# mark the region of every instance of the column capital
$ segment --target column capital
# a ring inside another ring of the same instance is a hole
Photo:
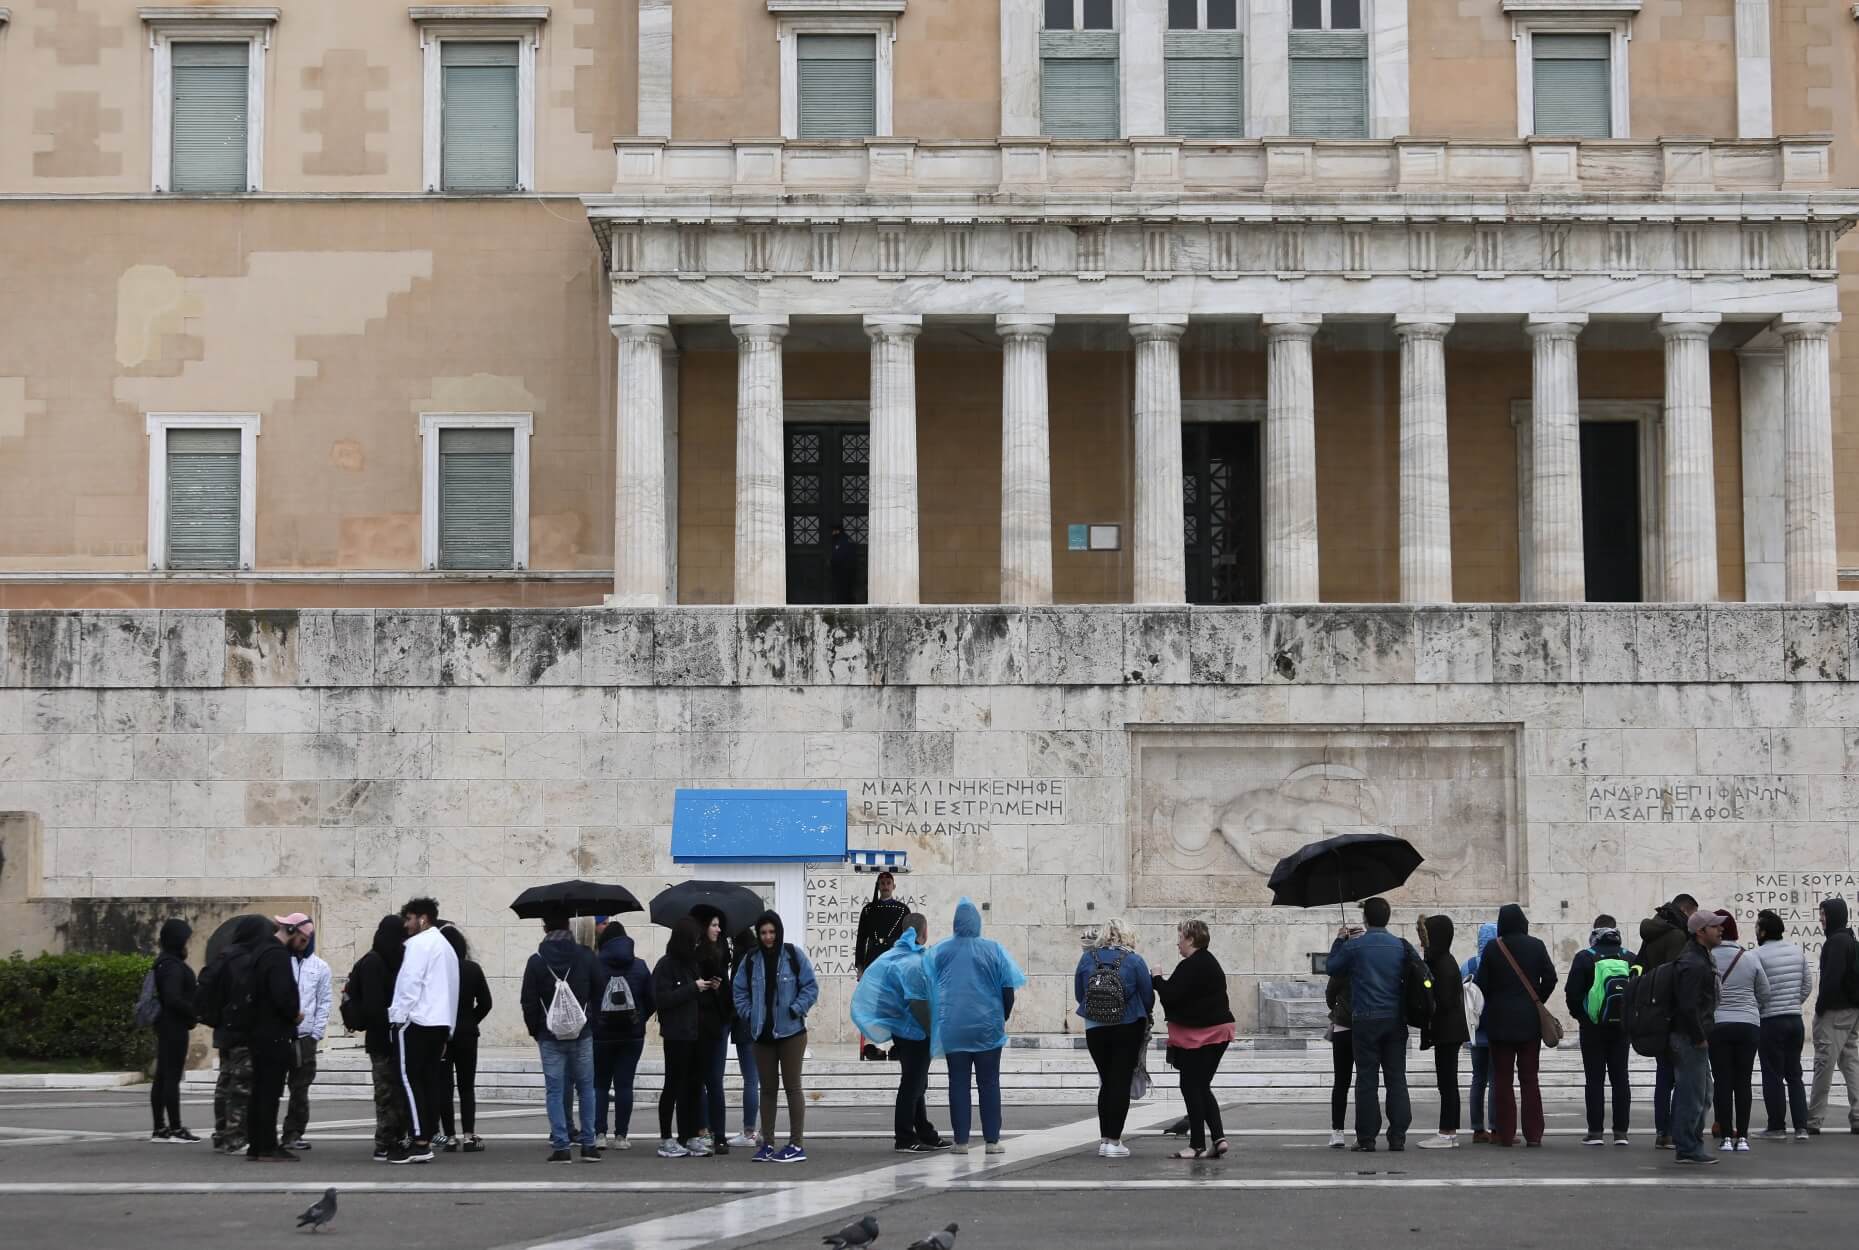
[[[1533,338],[1556,340],[1574,340],[1589,323],[1588,314],[1557,314],[1531,314],[1526,317],[1525,328],[1527,334]]]
[[[996,332],[1002,339],[1044,339],[1050,336],[1056,326],[1056,317],[1052,315],[1032,314],[997,314],[996,319]]]
[[[666,348],[672,344],[668,316],[660,315],[638,314],[634,315],[613,315],[609,317],[609,326],[616,339],[631,340],[657,339]]]
[[[1269,340],[1290,339],[1311,340],[1319,330],[1323,319],[1321,314],[1289,313],[1268,314],[1261,316],[1262,324]]]
[[[1190,318],[1184,314],[1131,314],[1128,321],[1128,331],[1136,342],[1158,341],[1178,341],[1185,333]]]
[[[1841,312],[1831,310],[1823,312],[1793,312],[1780,314],[1773,324],[1773,328],[1785,341],[1802,339],[1825,338],[1842,319]]]
[[[742,342],[765,341],[780,341],[788,333],[790,319],[784,314],[732,314],[729,319],[730,328],[737,339]]]
[[[1398,339],[1443,340],[1457,321],[1454,314],[1397,314],[1392,322]]]
[[[863,319],[863,331],[874,340],[892,339],[899,340],[913,340],[922,332],[923,318],[919,315],[903,315],[885,314],[881,315],[866,315]]]
[[[1661,315],[1657,327],[1659,334],[1669,340],[1708,338],[1721,323],[1721,314],[1711,313],[1667,313]]]

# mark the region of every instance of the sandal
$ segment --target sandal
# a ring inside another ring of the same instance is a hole
[[[1197,1160],[1205,1157],[1205,1151],[1198,1149],[1184,1148],[1166,1157],[1177,1160]]]
[[[1214,1145],[1211,1151],[1211,1157],[1216,1159],[1225,1157],[1229,1149],[1229,1141],[1225,1138],[1221,1138]]]

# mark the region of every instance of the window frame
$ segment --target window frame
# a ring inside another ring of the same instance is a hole
[[[1164,32],[1171,30],[1206,32],[1210,31],[1223,32],[1230,30],[1244,34],[1249,6],[1246,0],[1235,0],[1235,23],[1233,27],[1211,28],[1207,25],[1209,0],[1194,0],[1197,11],[1197,24],[1191,28],[1178,28],[1168,25],[1166,9],[1164,9]]]
[[[430,572],[493,573],[499,570],[442,570],[439,566],[439,495],[440,431],[455,429],[508,429],[512,431],[512,527],[512,572],[529,570],[530,439],[533,435],[533,412],[423,412],[418,419],[421,442],[421,568]]]
[[[1331,32],[1341,31],[1345,33],[1357,31],[1372,33],[1373,28],[1371,14],[1372,0],[1360,0],[1359,11],[1360,23],[1355,27],[1338,28],[1333,25],[1333,0],[1319,0],[1322,12],[1321,25],[1314,28],[1302,28],[1295,26],[1294,21],[1287,12],[1287,30],[1295,30]]]
[[[152,56],[150,125],[151,189],[154,193],[216,195],[247,194],[264,190],[264,165],[268,52],[280,12],[277,8],[213,6],[199,8],[166,6],[141,8],[138,13],[146,27]],[[172,189],[173,72],[172,47],[174,43],[243,43],[248,45],[246,187],[240,192],[177,192]]]
[[[145,414],[145,432],[148,443],[148,566],[151,571],[203,572],[228,572],[224,570],[169,570],[166,547],[167,527],[167,432],[177,429],[238,430],[240,434],[240,507],[238,568],[235,572],[251,572],[255,565],[256,478],[256,442],[262,422],[258,413],[176,412],[150,412]]]
[[[1610,139],[1631,138],[1630,97],[1630,43],[1632,35],[1632,12],[1608,11],[1598,5],[1590,9],[1566,11],[1525,11],[1512,13],[1512,35],[1516,48],[1518,137],[1535,138],[1534,91],[1534,35],[1539,34],[1604,34],[1610,36],[1609,80],[1610,84]]]
[[[874,65],[875,87],[874,138],[893,137],[894,48],[896,37],[896,11],[807,12],[783,11],[776,21],[779,52],[780,135],[784,140],[799,141],[799,40],[801,35],[869,35],[875,39]],[[858,142],[850,139],[810,139],[805,142]]]
[[[1087,28],[1083,25],[1085,0],[1070,0],[1073,12],[1072,25],[1068,28],[1057,28],[1057,33],[1103,33],[1107,32],[1120,33],[1124,30],[1125,10],[1125,0],[1110,0],[1112,25],[1108,28]],[[1044,6],[1042,2],[1039,14],[1039,32],[1056,29],[1045,26]],[[1166,18],[1164,9],[1164,24]]]
[[[536,104],[538,89],[538,53],[549,14],[548,6],[439,5],[411,7],[408,14],[418,27],[423,59],[422,119],[422,184],[426,193],[477,196],[525,194],[536,192]],[[517,43],[517,184],[508,191],[447,191],[443,184],[443,83],[442,44],[449,41]]]

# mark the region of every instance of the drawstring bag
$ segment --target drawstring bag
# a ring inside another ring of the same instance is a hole
[[[556,1039],[564,1041],[576,1040],[588,1022],[586,1012],[565,979],[551,970],[556,982],[554,993],[545,1017],[545,1025]]]

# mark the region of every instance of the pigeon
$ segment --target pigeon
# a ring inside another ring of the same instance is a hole
[[[959,1226],[955,1223],[950,1223],[941,1230],[932,1233],[912,1243],[907,1250],[953,1250]]]
[[[846,1226],[834,1234],[822,1238],[822,1243],[834,1250],[849,1250],[854,1247],[864,1247],[873,1244],[879,1235],[879,1225],[874,1215],[867,1215],[855,1223]]]
[[[335,1216],[337,1209],[337,1191],[332,1187],[326,1189],[319,1200],[299,1216],[296,1227],[310,1226],[313,1233],[319,1231],[321,1227],[330,1223]]]

